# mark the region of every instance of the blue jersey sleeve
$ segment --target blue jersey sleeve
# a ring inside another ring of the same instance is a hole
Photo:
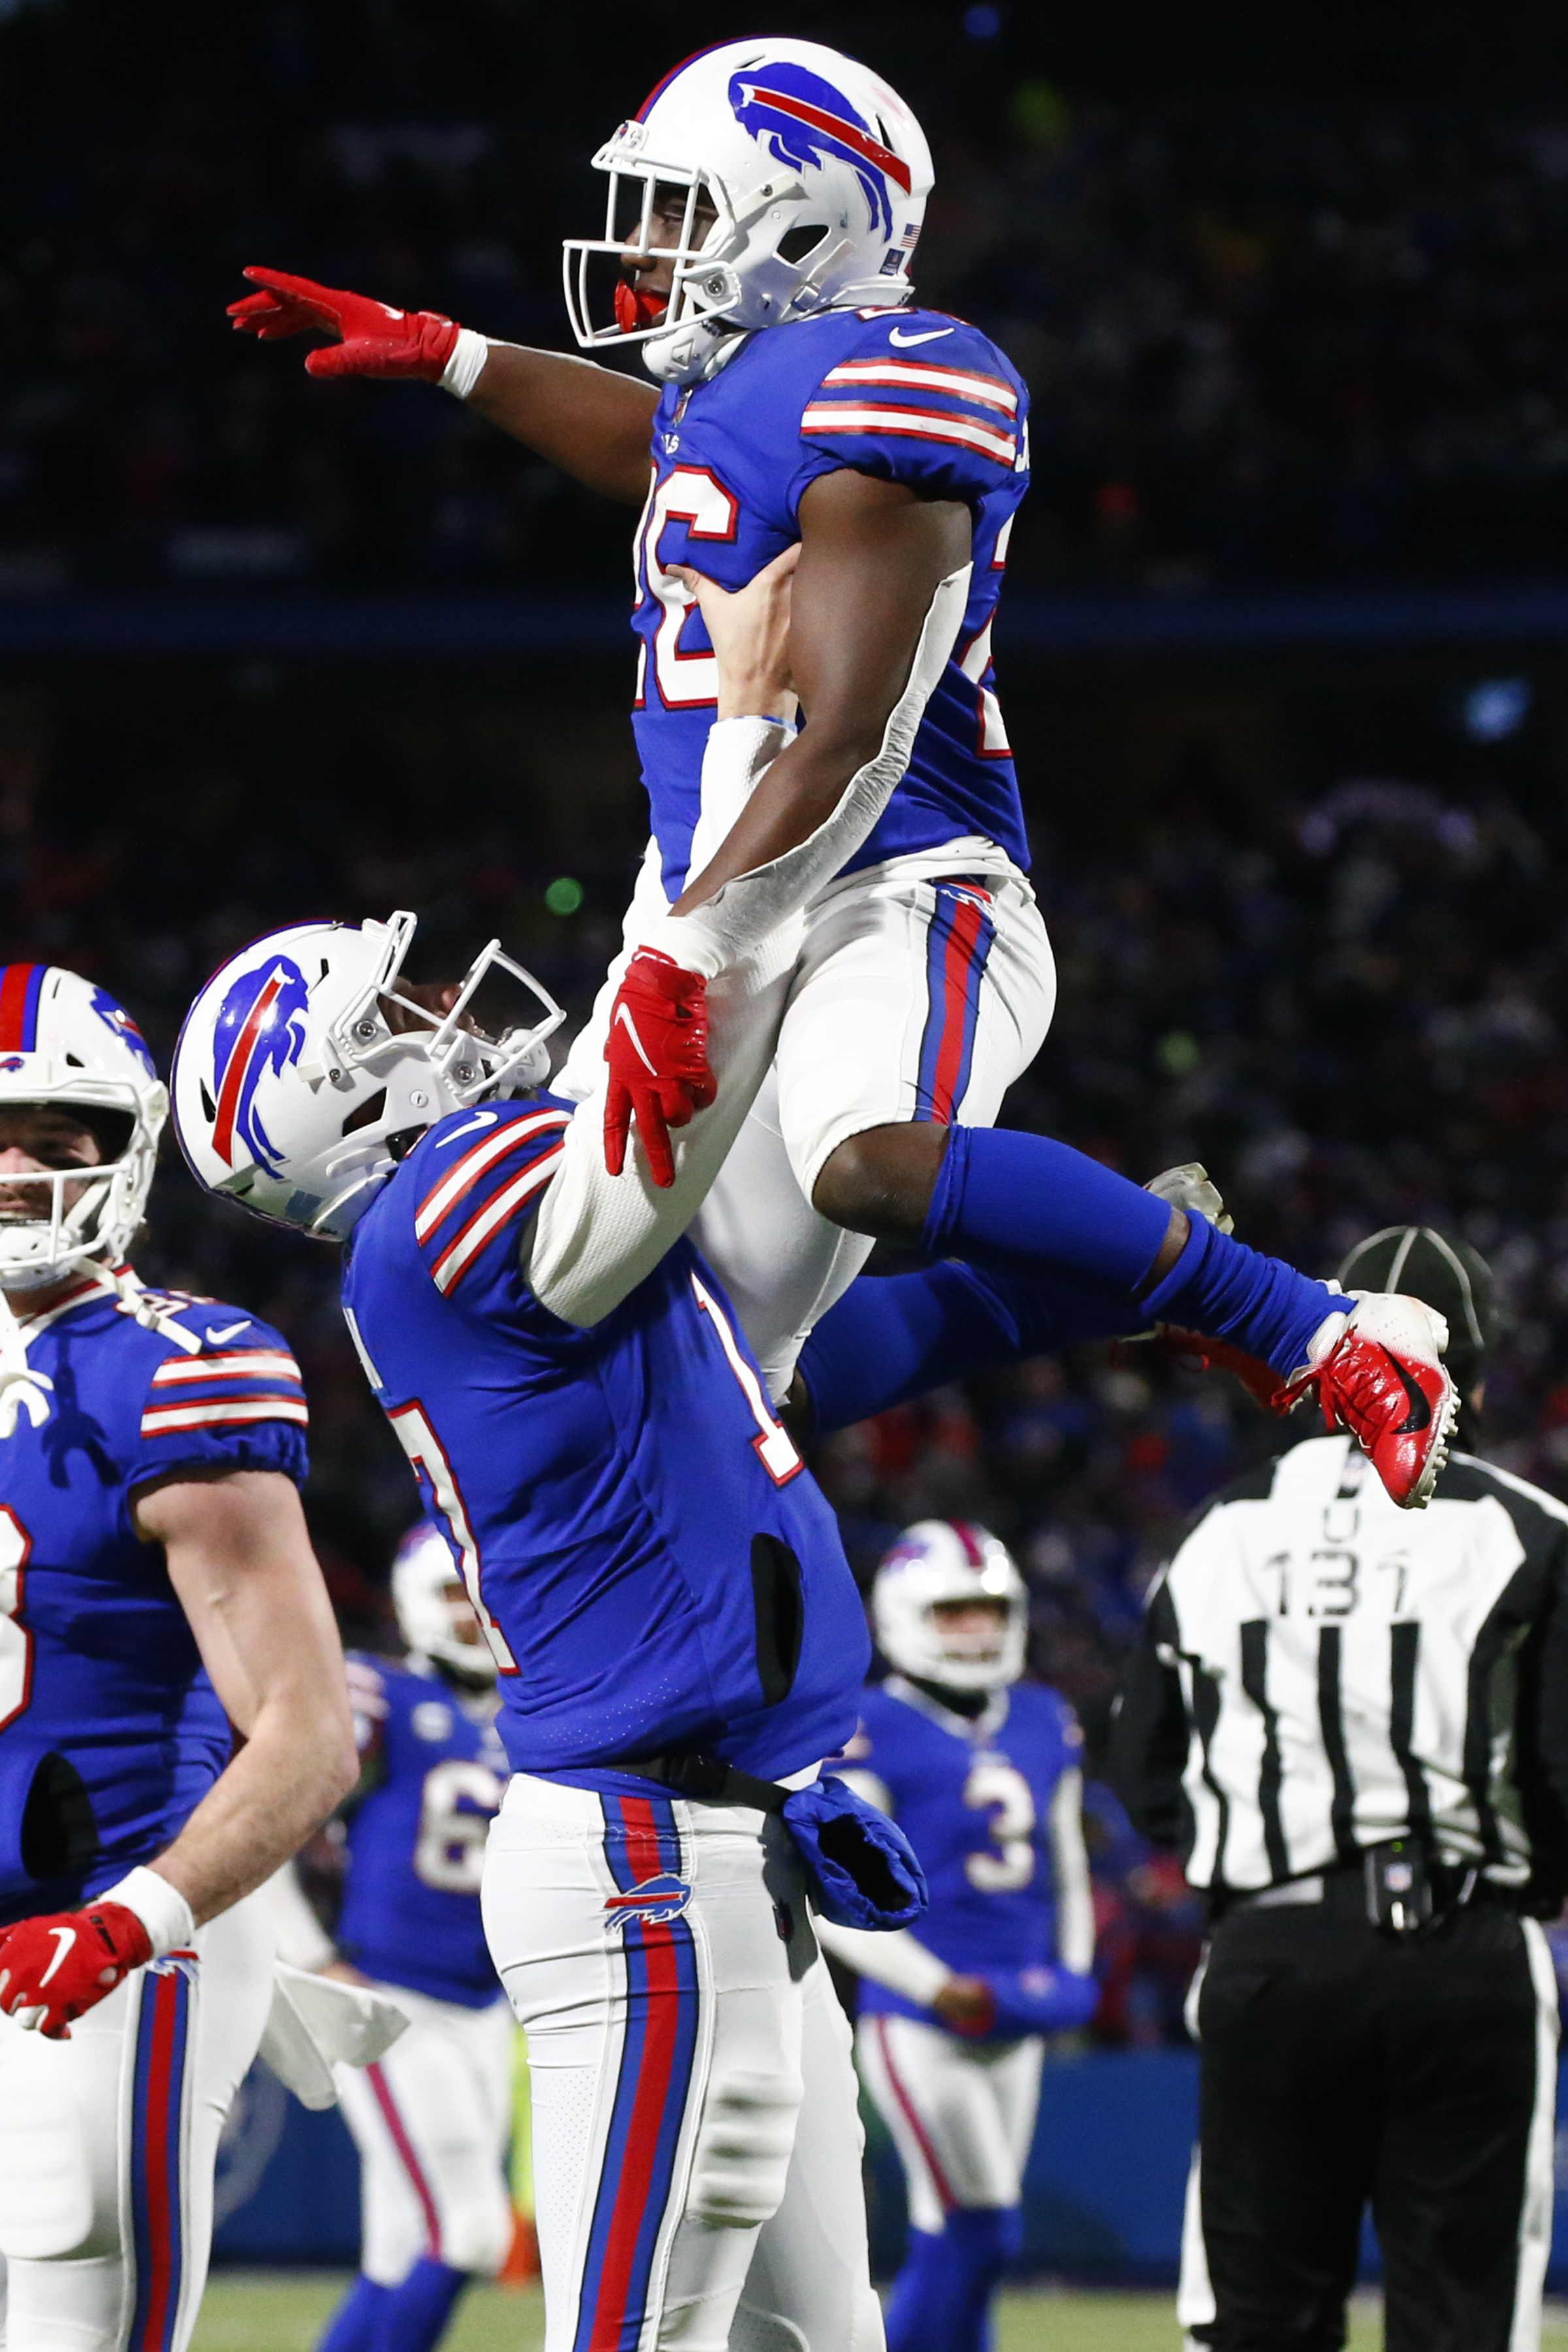
[[[443,1296],[466,1307],[489,1304],[497,1281],[511,1284],[521,1231],[557,1166],[571,1108],[520,1103],[496,1107],[436,1129],[421,1148],[420,1167],[424,1187],[414,1218],[415,1241],[430,1279]]]
[[[216,1301],[182,1303],[174,1320],[202,1345],[193,1353],[173,1341],[153,1370],[143,1399],[133,1458],[128,1467],[127,1488],[134,1489],[182,1467],[279,1472],[302,1486],[308,1473],[308,1407],[299,1367],[283,1336],[267,1324]]]
[[[1021,497],[1026,472],[1026,389],[1009,362],[980,331],[937,312],[879,313],[848,352],[828,368],[805,402],[799,430],[810,456],[796,480],[795,504],[809,481],[823,471],[845,467],[910,486],[926,496],[963,500],[973,509],[1005,485]]]

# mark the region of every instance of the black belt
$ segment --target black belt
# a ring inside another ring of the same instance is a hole
[[[1334,1865],[1260,1890],[1218,1894],[1213,1904],[1215,1919],[1244,1912],[1310,1908],[1321,1916],[1376,1926],[1368,1883],[1368,1855],[1363,1853],[1355,1862]],[[1478,1867],[1431,1863],[1426,1870],[1432,1900],[1431,1918],[1439,1920],[1458,1909],[1485,1905],[1518,1912],[1523,1890],[1489,1881]]]
[[[618,1770],[655,1781],[675,1794],[692,1801],[733,1805],[780,1815],[795,1791],[704,1755],[668,1752],[639,1757],[612,1759],[603,1769]]]

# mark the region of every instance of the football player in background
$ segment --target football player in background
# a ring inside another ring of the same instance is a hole
[[[1285,1379],[1321,1380],[1330,1407],[1360,1430],[1403,1501],[1425,1499],[1456,1407],[1435,1324],[1417,1301],[1342,1311],[1316,1286],[1227,1257],[1213,1227],[1063,1146],[988,1129],[1006,1087],[1034,1058],[1054,1010],[1055,968],[1032,890],[1017,781],[994,689],[990,641],[1011,526],[1027,481],[1026,388],[1007,358],[973,326],[914,306],[910,269],[933,176],[923,132],[898,95],[863,66],[815,42],[772,39],[719,45],[676,68],[593,160],[608,179],[605,235],[567,243],[568,311],[581,348],[639,347],[662,392],[571,357],[490,342],[470,330],[262,268],[235,325],[268,340],[313,330],[339,339],[306,362],[314,374],[421,377],[438,383],[587,485],[644,510],[637,540],[637,733],[653,830],[616,965],[560,1078],[561,1093],[586,1103],[537,1223],[531,1262],[561,1316],[584,1327],[602,1320],[689,1224],[724,1283],[775,1400],[784,1396],[803,1339],[884,1238],[943,1256],[1063,1265],[1148,1302],[1150,1317],[1240,1341]],[[734,698],[692,575],[737,591],[795,551],[787,687]],[[614,296],[602,323],[594,311],[595,267]],[[811,724],[794,734],[796,693]]]
[[[880,1566],[872,1592],[873,1629],[892,1675],[865,1691],[858,1730],[837,1770],[901,1823],[927,1874],[931,1906],[919,1930],[876,1937],[822,1924],[821,1943],[861,1975],[858,2045],[862,2074],[898,2147],[909,2188],[910,2250],[886,2309],[889,2352],[982,2352],[991,2294],[1021,2245],[1022,2177],[1034,2134],[1045,2034],[1085,2024],[1097,2006],[1092,1898],[1081,1823],[1081,1735],[1070,1709],[1055,1691],[1023,1681],[1028,1597],[1015,1563],[997,1538],[966,1522],[924,1521],[910,1528]]]
[[[392,1595],[407,1656],[400,1663],[351,1652],[347,1669],[363,1769],[346,1810],[345,1889],[333,1942],[301,1902],[293,1906],[301,1927],[283,1956],[384,1993],[406,2012],[409,2027],[376,2064],[334,2070],[340,2103],[360,2153],[363,2233],[360,2273],[323,2336],[321,2352],[425,2352],[439,2339],[468,2280],[499,2272],[510,2244],[512,2212],[505,2163],[510,2123],[515,2027],[485,1941],[479,1895],[485,1842],[509,1773],[496,1728],[496,1669],[446,1540],[423,1522],[405,1540],[393,1565]]]
[[[480,986],[521,968],[487,949],[460,986],[414,993],[404,979],[415,919],[302,926],[260,940],[222,967],[192,1006],[175,1058],[180,1139],[201,1181],[279,1223],[346,1242],[342,1304],[366,1373],[416,1471],[427,1514],[458,1565],[498,1666],[500,1738],[514,1771],[487,1843],[481,1900],[491,1956],[529,2039],[539,2229],[550,2352],[595,2343],[877,2352],[881,2317],[868,2277],[851,2038],[813,1937],[804,1858],[816,1836],[818,1885],[833,1879],[816,1827],[829,1819],[867,1863],[859,1915],[903,1924],[919,1909],[918,1874],[895,1828],[816,1769],[852,1734],[868,1651],[863,1615],[832,1515],[777,1420],[714,1276],[684,1239],[591,1331],[563,1322],[542,1301],[528,1263],[534,1209],[556,1176],[574,1107],[539,1092],[556,1009],[489,1036],[469,1024]]]
[[[144,1287],[123,1258],[142,1217],[168,1099],[133,1022],[102,989],[58,967],[13,963],[0,970],[0,2230],[7,2352],[182,2352],[193,2327],[207,2269],[216,2140],[272,2005],[273,1942],[262,1907],[244,1900],[340,1801],[355,1770],[342,1652],[300,1504],[307,1412],[298,1369],[279,1334],[237,1307]]]

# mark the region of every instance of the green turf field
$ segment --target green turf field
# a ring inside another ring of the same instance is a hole
[[[1016,2293],[1004,2298],[996,2352],[1180,2352],[1170,2297],[1041,2293]],[[342,2276],[326,2273],[228,2272],[215,2275],[195,2337],[193,2352],[309,2352],[347,2281]],[[542,2306],[537,2293],[483,2288],[470,2293],[447,2341],[447,2352],[537,2352],[542,2339]],[[1350,2336],[1351,2352],[1373,2352],[1382,2338],[1374,2309],[1357,2310]],[[1568,2314],[1549,2312],[1543,2334],[1545,2342],[1568,2346]]]

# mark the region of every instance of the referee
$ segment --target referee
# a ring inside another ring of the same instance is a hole
[[[1339,2352],[1369,2201],[1384,2255],[1387,2352],[1534,2352],[1551,2235],[1557,1990],[1541,1920],[1560,1911],[1568,1874],[1568,1507],[1505,1471],[1455,1452],[1424,1514],[1396,1510],[1347,1437],[1312,1436],[1232,1485],[1203,1514],[1153,1590],[1116,1724],[1117,1773],[1131,1817],[1152,1841],[1180,1852],[1190,1882],[1210,1896],[1213,1933],[1188,2005],[1201,2049],[1199,2141],[1189,2187],[1178,2313],[1192,2343],[1231,2352]],[[1475,1252],[1428,1229],[1405,1226],[1364,1240],[1340,1270],[1346,1288],[1411,1292],[1448,1318],[1450,1367],[1474,1420],[1492,1320],[1490,1276]]]

